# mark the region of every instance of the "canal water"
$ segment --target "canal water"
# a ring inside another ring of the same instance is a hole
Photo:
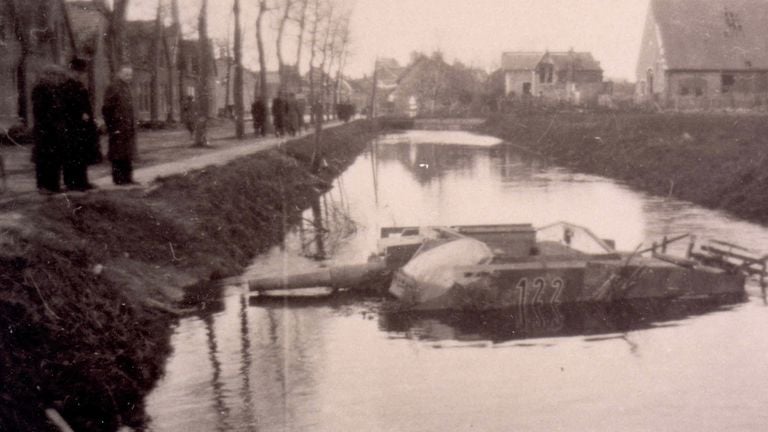
[[[768,420],[768,310],[758,287],[750,283],[748,299],[738,302],[650,303],[611,307],[543,307],[498,313],[416,314],[396,311],[378,297],[344,294],[324,297],[320,291],[291,298],[248,298],[242,285],[227,286],[221,303],[196,316],[183,319],[175,329],[166,372],[146,401],[151,431],[574,431],[619,430],[625,431],[764,430]],[[601,237],[614,239],[619,249],[630,250],[667,236],[693,232],[704,238],[725,239],[758,250],[768,249],[768,229],[686,203],[636,192],[610,179],[575,173],[543,163],[490,138],[463,133],[415,131],[379,137],[338,180],[320,203],[319,212],[306,212],[307,224],[288,235],[284,246],[256,259],[243,279],[316,268],[321,265],[362,262],[373,252],[381,226],[532,222],[536,227],[563,220],[589,227]],[[305,257],[316,253],[311,220],[319,213],[329,230],[321,233],[327,258],[322,264]],[[683,252],[686,243],[672,247]]]

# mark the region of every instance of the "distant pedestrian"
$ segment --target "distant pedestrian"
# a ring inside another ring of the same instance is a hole
[[[194,134],[195,118],[195,102],[193,96],[189,95],[184,98],[182,103],[181,114],[182,121],[191,136]]]
[[[85,191],[95,187],[89,183],[87,173],[88,166],[101,161],[101,155],[99,147],[99,134],[93,116],[93,111],[88,90],[83,82],[87,79],[87,61],[76,57],[71,60],[70,69],[74,75],[67,80],[63,94],[68,107],[67,130],[65,141],[65,151],[63,155],[63,173],[64,183],[69,191]]]
[[[133,169],[132,162],[135,158],[137,152],[136,139],[136,130],[134,110],[129,82],[132,78],[132,70],[129,66],[125,66],[120,69],[116,79],[106,89],[102,112],[109,136],[109,143],[108,158],[112,164],[112,175],[114,184],[118,185],[133,184]]]
[[[254,131],[257,136],[265,136],[266,132],[265,128],[266,118],[267,112],[265,103],[262,98],[257,98],[253,103],[251,107],[251,112],[253,120]]]
[[[298,118],[298,111],[297,102],[294,94],[290,93],[284,103],[284,117],[285,127],[287,131],[291,136],[295,136],[297,133],[299,125]]]
[[[306,110],[306,99],[297,100],[296,108],[298,117],[299,131],[304,131],[306,127],[306,123],[304,118]]]
[[[285,110],[284,101],[280,92],[275,98],[273,98],[271,110],[272,114],[273,122],[275,129],[275,135],[279,137],[284,135],[284,122]]]
[[[65,96],[66,85],[69,78],[66,70],[57,65],[49,65],[44,67],[32,91],[31,98],[33,107],[34,123],[33,131],[34,139],[34,146],[32,152],[32,159],[35,165],[36,181],[38,190],[42,193],[61,193],[61,186],[60,182],[66,141],[67,129],[68,108]]]

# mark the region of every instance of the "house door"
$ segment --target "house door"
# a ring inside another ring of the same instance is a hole
[[[523,84],[523,92],[522,90],[523,95],[530,95],[531,93],[531,84],[530,82],[526,82],[524,83]]]

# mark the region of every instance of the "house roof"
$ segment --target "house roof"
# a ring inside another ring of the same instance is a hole
[[[589,52],[582,52],[568,51],[566,52],[548,52],[544,54],[541,60],[543,62],[552,63],[557,70],[562,69],[570,65],[572,62],[576,70],[585,71],[585,70],[594,71],[602,71],[599,61],[598,63]]]
[[[599,62],[595,60],[591,53],[587,52],[578,52],[572,51],[536,52],[508,52],[502,53],[502,69],[506,71],[534,71],[541,62],[545,62],[553,64],[557,70],[567,67],[572,61],[577,70],[586,70],[603,71]]]
[[[543,52],[503,52],[502,57],[501,67],[503,70],[516,71],[534,71],[544,54]]]
[[[764,0],[652,0],[651,12],[658,26],[667,63],[668,69],[719,70],[768,69],[768,39],[765,34],[768,23],[768,3]]]

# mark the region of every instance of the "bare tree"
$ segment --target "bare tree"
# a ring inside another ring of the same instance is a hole
[[[340,95],[341,84],[343,77],[344,70],[349,52],[349,45],[351,38],[351,31],[350,27],[351,15],[351,9],[344,14],[343,13],[337,35],[337,47],[336,54],[338,57],[338,64],[336,72],[336,77],[334,89],[333,101],[334,105],[338,104]]]
[[[285,85],[286,79],[285,63],[284,61],[282,47],[283,49],[283,38],[286,27],[296,0],[281,0],[281,4],[277,10],[280,12],[277,29],[276,38],[276,53],[278,60],[278,71],[280,79],[280,84],[281,88]]]
[[[198,58],[199,64],[199,69],[197,85],[197,117],[195,125],[195,137],[194,146],[199,147],[207,145],[207,123],[209,111],[209,84],[211,64],[210,53],[210,44],[208,39],[207,22],[207,18],[208,0],[203,0],[199,14],[198,25],[199,40],[198,43],[199,54]]]
[[[256,22],[256,30],[257,48],[259,56],[260,75],[259,78],[259,89],[260,95],[266,103],[267,95],[267,69],[264,45],[263,28],[263,20],[264,16],[270,9],[267,0],[259,0],[258,7],[258,12]],[[269,117],[268,115],[264,125],[267,130],[270,126]]]
[[[298,27],[296,59],[295,66],[296,71],[299,77],[301,77],[301,70],[300,66],[301,62],[304,43],[304,39],[306,31],[306,27],[307,13],[309,8],[310,0],[299,0],[301,7],[299,15],[296,21]],[[302,87],[303,81],[299,78],[299,92],[303,91]]]
[[[98,0],[108,21],[107,38],[107,54],[111,73],[114,77],[122,63],[126,60],[125,45],[125,29],[126,15],[130,0],[114,0],[111,11],[104,0]]]
[[[321,98],[323,106],[323,116],[327,115],[327,102],[328,80],[327,66],[330,64],[332,43],[333,39],[332,37],[335,31],[337,24],[335,20],[335,4],[329,1],[327,4],[327,11],[324,18],[323,41],[320,49],[321,61],[318,68],[319,70],[321,82]]]
[[[161,37],[165,55],[166,73],[167,84],[166,89],[167,113],[166,122],[171,123],[175,121],[174,96],[174,72],[177,66],[176,63],[178,56],[176,52],[179,48],[177,38],[168,31],[174,29],[174,26],[170,29],[163,23],[161,31]],[[171,36],[174,38],[174,42],[169,44]]]
[[[31,52],[31,46],[30,33],[26,31],[23,19],[16,4],[16,0],[6,0],[7,10],[13,21],[13,26],[15,35],[20,45],[19,59],[16,68],[17,98],[17,114],[24,124],[28,124],[29,116],[29,108],[27,98],[28,92],[27,71],[28,59]]]
[[[244,106],[243,83],[242,43],[242,32],[240,26],[240,0],[234,0],[233,10],[235,23],[234,28],[234,84],[233,88],[236,136],[239,139],[243,139],[245,135],[244,120]]]
[[[158,0],[156,10],[155,25],[152,43],[150,79],[150,119],[153,123],[159,120],[159,99],[160,87],[159,83],[160,67],[160,61],[162,46],[163,28],[161,2],[162,1]]]
[[[327,36],[327,31],[324,31],[322,26],[328,26],[333,15],[333,5],[329,3],[321,2],[321,0],[313,0],[313,16],[312,27],[310,33],[310,70],[309,74],[310,96],[310,101],[312,109],[312,118],[314,122],[315,129],[313,154],[311,164],[311,171],[316,174],[319,170],[323,151],[321,137],[323,117],[323,104],[320,97],[318,97],[316,89],[316,75],[319,70],[321,83],[325,62],[325,55],[319,67],[315,67],[315,62],[318,52],[325,49],[321,47],[321,40]],[[327,45],[324,39],[322,46]]]
[[[186,94],[185,89],[184,79],[186,67],[186,63],[184,59],[183,33],[181,24],[178,0],[172,0],[171,6],[172,8],[172,19],[175,32],[175,42],[176,50],[175,63],[177,71],[177,83],[178,88],[177,92],[178,101],[180,112],[180,120],[184,121],[182,112],[185,101]]]

